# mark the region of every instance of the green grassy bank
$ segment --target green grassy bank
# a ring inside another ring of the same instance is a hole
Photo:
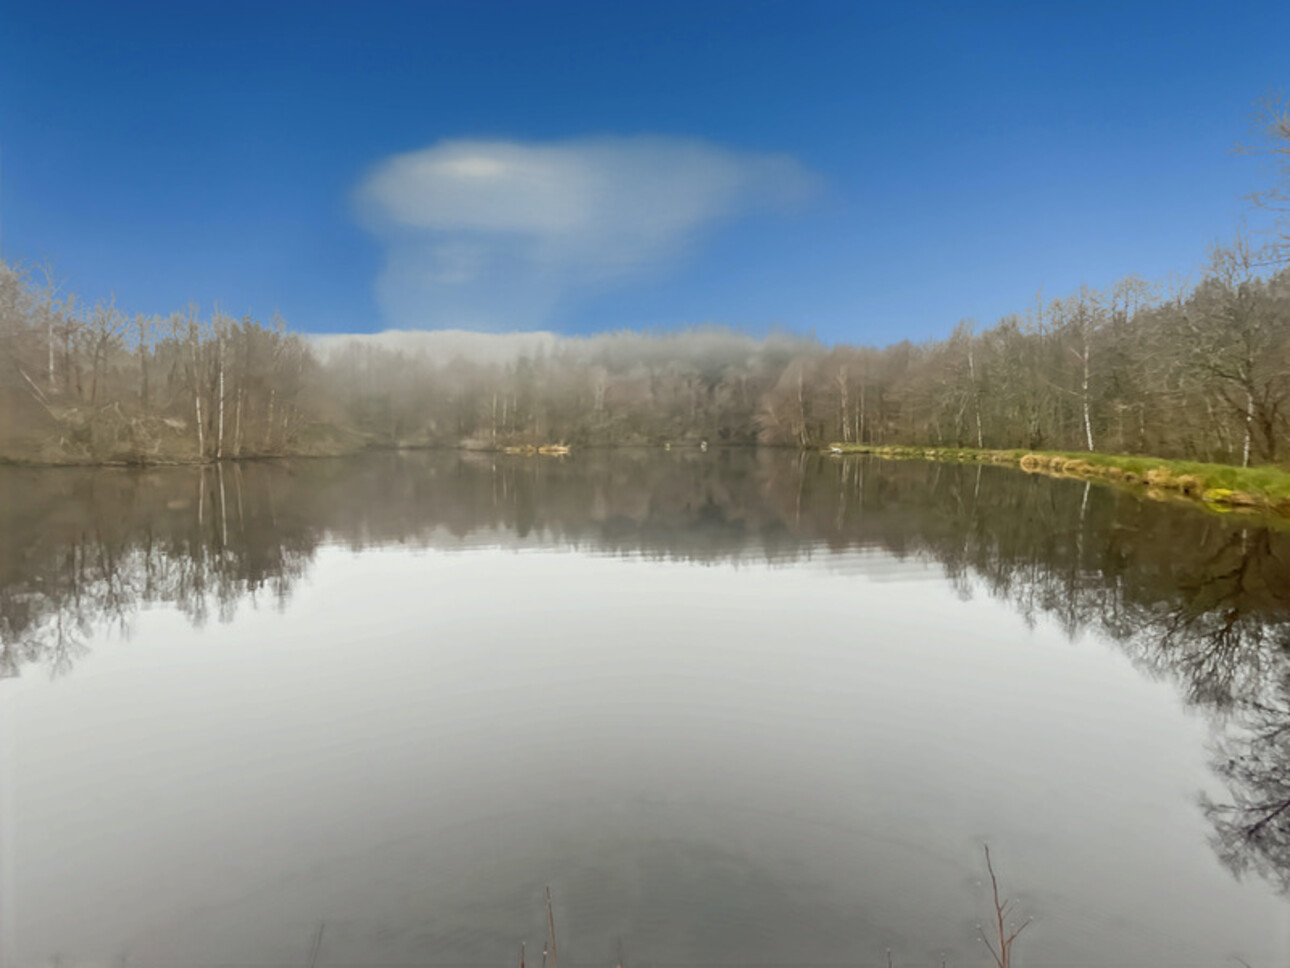
[[[1275,466],[1243,468],[1229,465],[1172,460],[1145,456],[1132,456],[1079,452],[1062,452],[861,445],[835,442],[827,449],[834,454],[868,454],[889,459],[921,459],[960,462],[980,462],[1015,465],[1027,472],[1095,480],[1190,498],[1220,510],[1259,510],[1290,517],[1290,472]]]

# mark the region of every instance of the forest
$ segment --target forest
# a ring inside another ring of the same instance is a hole
[[[580,338],[495,337],[489,354],[450,352],[392,334],[321,340],[290,330],[280,317],[268,322],[190,308],[164,317],[126,314],[112,302],[83,306],[49,274],[0,263],[0,459],[28,463],[174,463],[285,455],[329,455],[384,448],[451,447],[485,449],[558,442],[578,447],[709,443],[814,448],[833,442],[1100,451],[1250,465],[1285,461],[1290,423],[1290,272],[1241,239],[1213,249],[1198,283],[1168,289],[1131,275],[1102,290],[1087,289],[1031,305],[986,327],[961,320],[945,339],[880,347],[833,345],[786,334],[757,339],[717,326],[654,334],[625,331]]]

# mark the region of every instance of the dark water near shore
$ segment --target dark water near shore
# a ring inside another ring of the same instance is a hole
[[[1005,888],[1036,921],[1018,941],[1019,965],[1286,965],[1290,956],[1290,794],[1290,532],[1259,521],[1005,469],[745,451],[619,452],[555,460],[430,453],[153,471],[0,469],[0,955],[4,966],[307,965],[322,924],[316,965],[510,965],[524,940],[536,965],[545,935],[542,886],[552,885],[562,965],[756,965],[879,965],[987,965],[977,932],[990,913],[981,843],[989,841]]]

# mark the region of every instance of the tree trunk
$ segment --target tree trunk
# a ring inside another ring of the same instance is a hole
[[[973,352],[969,343],[968,356],[969,371],[972,387],[977,445],[978,449],[984,449],[982,425],[980,406],[980,396],[977,386],[975,372]]]
[[[91,389],[90,402],[91,406],[96,406],[97,402],[97,392],[99,381],[99,376],[100,364],[103,342],[103,337],[100,335],[96,337],[91,363]]]
[[[200,335],[197,322],[196,309],[192,308],[188,323],[188,336],[190,351],[195,412],[198,443],[198,457],[205,459],[204,421],[202,403],[202,377],[199,362],[199,353]]]
[[[198,442],[198,456],[205,458],[204,423],[201,395],[201,382],[196,359],[196,351],[194,347],[193,382],[196,426]]]
[[[799,364],[797,377],[798,429],[799,444],[804,448],[807,443],[807,427],[804,392],[804,366]]]
[[[237,402],[235,418],[234,457],[240,457],[242,444],[242,422],[243,400],[245,394],[244,390],[239,389],[237,393]]]
[[[1254,399],[1253,394],[1247,385],[1246,392],[1246,404],[1244,416],[1244,436],[1242,454],[1242,468],[1249,468],[1254,415]]]
[[[839,372],[837,379],[840,393],[839,414],[843,441],[848,442],[850,438],[848,415],[848,380],[845,370]]]
[[[222,325],[217,334],[217,395],[217,409],[218,413],[217,422],[216,459],[220,461],[223,457],[224,426],[225,406],[225,375],[224,340]]]
[[[1090,402],[1089,394],[1090,374],[1089,360],[1090,352],[1088,343],[1086,338],[1083,349],[1082,360],[1083,364],[1082,385],[1082,401],[1083,419],[1087,450],[1090,452],[1094,451],[1094,440],[1091,425]]]
[[[141,382],[140,391],[140,402],[141,410],[146,414],[149,404],[149,385],[147,359],[147,328],[142,316],[137,316],[136,321],[136,330],[138,342],[138,352]]]
[[[263,446],[266,452],[271,452],[273,430],[274,426],[274,408],[276,397],[276,390],[271,388],[267,409],[264,441]]]

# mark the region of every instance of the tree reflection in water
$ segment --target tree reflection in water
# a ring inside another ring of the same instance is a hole
[[[382,454],[352,460],[284,461],[173,469],[0,469],[0,670],[12,677],[32,666],[65,675],[85,652],[89,635],[110,625],[126,631],[136,610],[156,603],[177,607],[194,623],[230,619],[242,602],[283,605],[324,541],[362,547],[400,542],[422,547],[459,546],[463,540],[493,544],[546,543],[605,553],[715,562],[762,559],[789,561],[821,551],[866,548],[938,561],[964,597],[983,587],[1033,620],[1049,615],[1072,636],[1087,629],[1118,643],[1144,672],[1173,681],[1189,703],[1212,714],[1215,723],[1214,768],[1229,790],[1224,801],[1203,800],[1216,852],[1236,874],[1256,873],[1290,893],[1290,533],[1273,523],[1155,501],[1080,482],[1031,477],[1007,468],[830,458],[768,451],[654,452],[591,451],[566,461],[468,454]]]

